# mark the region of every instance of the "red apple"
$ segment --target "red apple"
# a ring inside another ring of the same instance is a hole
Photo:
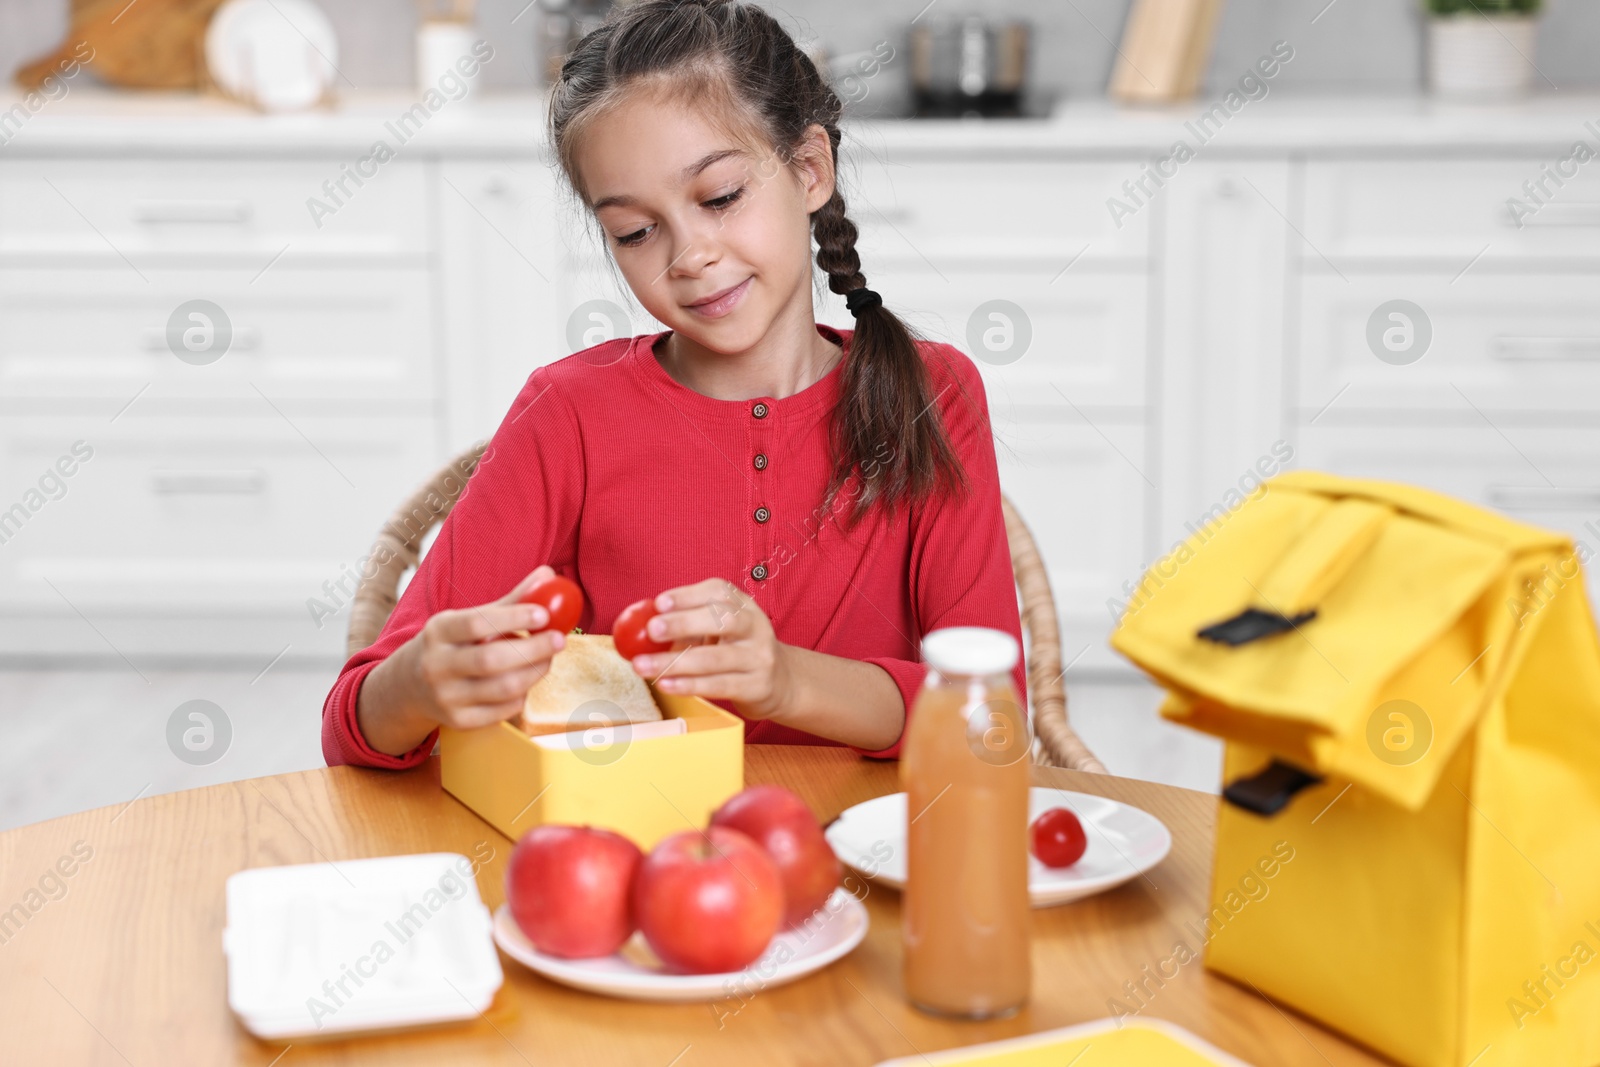
[[[542,953],[568,958],[589,958],[609,955],[617,951],[635,929],[631,900],[631,885],[643,855],[632,841],[612,831],[589,827],[551,824],[530,829],[515,846],[507,870],[506,894],[513,919],[535,947]]]
[[[841,866],[815,817],[800,796],[780,786],[762,785],[748,788],[726,801],[712,816],[710,825],[728,827],[748,835],[768,854],[778,869],[785,891],[785,926],[791,928],[801,924],[823,905],[840,882]]]
[[[765,852],[748,837],[731,829],[713,826],[704,832],[687,830],[662,839],[642,862],[634,884],[634,911],[640,929],[653,951],[670,969],[687,973],[715,973],[739,971],[760,957],[778,930],[784,909],[783,886],[776,868]]]

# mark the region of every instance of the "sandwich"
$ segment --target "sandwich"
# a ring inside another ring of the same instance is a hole
[[[549,671],[528,690],[519,725],[527,734],[536,735],[658,721],[664,718],[646,683],[616,651],[611,635],[567,634],[564,647],[553,655]]]

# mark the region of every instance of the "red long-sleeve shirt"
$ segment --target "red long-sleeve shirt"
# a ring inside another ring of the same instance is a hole
[[[322,742],[326,761],[392,768],[416,766],[431,754],[435,735],[398,758],[371,749],[356,727],[357,695],[366,675],[440,610],[479,605],[498,599],[541,563],[576,581],[586,594],[582,631],[607,634],[623,606],[673,587],[725,576],[753,595],[784,643],[879,665],[896,681],[908,712],[926,674],[918,654],[922,636],[935,628],[974,624],[1004,630],[1021,642],[1019,613],[1002,513],[994,447],[981,378],[970,359],[950,345],[919,342],[944,425],[972,486],[968,496],[943,494],[887,517],[880,508],[847,534],[840,519],[860,485],[841,493],[832,512],[821,510],[831,467],[827,432],[844,361],[817,382],[790,397],[719,400],[698,393],[673,380],[653,355],[658,334],[611,341],[534,370],[374,645],[351,656],[325,702]],[[749,743],[833,744],[827,740],[765,720],[746,725]],[[820,334],[848,349],[851,333],[819,324]],[[1013,684],[1026,705],[1026,670],[1019,657]],[[896,757],[904,734],[895,744],[871,756]]]

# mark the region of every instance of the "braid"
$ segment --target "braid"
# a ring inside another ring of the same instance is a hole
[[[837,184],[829,200],[813,214],[813,233],[818,245],[816,264],[827,274],[830,291],[842,295],[867,284],[855,245],[858,237],[857,226],[847,217],[844,199]]]

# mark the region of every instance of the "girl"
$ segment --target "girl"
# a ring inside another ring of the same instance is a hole
[[[565,175],[602,229],[618,269],[641,304],[668,330],[605,343],[533,371],[376,644],[351,658],[326,700],[322,745],[328,762],[404,768],[426,760],[440,725],[473,729],[515,716],[564,640],[558,632],[487,642],[483,639],[545,624],[544,608],[517,603],[521,592],[555,572],[575,580],[587,595],[581,629],[606,634],[623,606],[652,595],[661,614],[649,627],[672,651],[631,661],[664,692],[702,696],[745,718],[749,743],[844,743],[869,756],[897,756],[909,708],[924,678],[918,642],[932,628],[978,624],[1021,635],[984,389],[972,361],[951,346],[917,341],[866,285],[836,174],[841,102],[810,60],[762,8],[726,0],[648,0],[626,6],[576,46],[551,94],[550,133]],[[817,264],[855,317],[853,333],[814,322],[811,242]],[[1014,686],[1025,702],[1025,666],[1018,660]]]

